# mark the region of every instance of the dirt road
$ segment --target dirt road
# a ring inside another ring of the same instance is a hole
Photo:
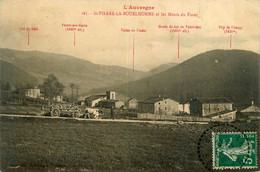
[[[132,119],[134,120],[122,119],[88,119],[80,118],[62,117],[58,117],[40,116],[24,115],[20,115],[4,114],[0,114],[0,118],[2,116],[6,117],[23,118],[35,118],[52,119],[70,120],[86,121],[90,121],[105,122],[115,122],[132,123],[142,123],[159,124],[179,124],[178,122],[174,121],[160,121],[138,120]],[[208,124],[208,122],[185,122],[183,123],[190,124]]]

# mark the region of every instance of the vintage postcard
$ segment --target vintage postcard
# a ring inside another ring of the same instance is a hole
[[[198,171],[259,171],[260,94],[259,89],[260,77],[260,0],[95,0],[0,0],[0,171]]]

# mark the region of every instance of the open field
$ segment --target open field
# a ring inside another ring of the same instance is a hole
[[[159,171],[163,171],[167,170],[172,171],[182,170],[191,171],[203,171],[205,169],[198,158],[197,151],[197,145],[199,138],[203,132],[209,125],[202,125],[186,124],[180,125],[174,124],[168,125],[141,123],[124,123],[107,121],[75,120],[66,120],[62,118],[57,119],[51,118],[30,118],[6,117],[0,116],[0,126],[1,146],[0,144],[1,169],[5,169],[11,166],[25,166],[29,168],[36,167],[51,167],[74,168],[94,170],[111,170],[134,171],[138,170]],[[259,122],[254,122],[250,123],[234,123],[233,125],[243,130],[259,131]]]
[[[26,114],[34,115],[41,114],[42,110],[41,112],[41,107],[40,105],[36,106],[32,106],[18,105],[0,105],[0,113],[11,114],[23,114],[28,115]]]

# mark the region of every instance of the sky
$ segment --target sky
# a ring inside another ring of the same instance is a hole
[[[79,1],[65,0],[0,0],[0,47],[27,51],[36,50],[46,52],[71,55],[80,58],[99,64],[112,65],[116,65],[139,70],[147,71],[159,65],[171,62],[180,63],[200,53],[215,49],[242,49],[260,53],[260,8],[260,0],[254,0],[145,0],[98,0],[94,1],[88,0],[77,0]],[[153,13],[155,16],[127,16],[122,14],[125,12],[146,12]],[[73,27],[77,29],[81,28],[85,31],[66,31],[69,27],[65,27],[61,24],[87,25],[87,27]],[[94,15],[94,13],[111,12],[118,13],[117,16]],[[178,32],[173,32],[174,28],[169,28],[170,24],[172,26],[185,26]],[[128,9],[131,7],[152,7],[155,9]],[[200,29],[187,29],[187,26],[198,27]],[[169,27],[160,29],[159,25]],[[130,32],[122,32],[126,29],[132,30]],[[168,16],[168,13],[175,14],[175,16]],[[226,30],[226,26],[234,27]],[[137,30],[145,30],[145,32],[137,32]],[[33,31],[31,27],[39,29]],[[233,33],[224,33],[228,30]],[[29,32],[24,28],[30,28]],[[162,16],[163,12],[167,16]],[[180,15],[185,13],[185,17]],[[189,33],[182,32],[188,30]]]

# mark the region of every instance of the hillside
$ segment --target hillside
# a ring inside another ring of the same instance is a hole
[[[206,52],[193,57],[186,61],[165,71],[149,77],[118,86],[93,90],[92,93],[99,92],[109,89],[117,91],[119,94],[123,94],[129,97],[135,97],[139,99],[157,95],[159,94],[163,96],[170,96],[180,101],[184,101],[194,97],[225,97],[233,101],[236,105],[249,103],[253,100],[259,105],[259,71],[260,55],[249,51],[237,50],[214,50],[212,51]]]
[[[0,60],[0,82],[4,83],[9,81],[10,85],[17,87],[24,87],[28,85],[33,86],[37,85],[37,79],[34,77],[33,77],[26,72],[7,62]]]
[[[146,73],[141,71],[137,71],[133,72],[129,69],[117,66],[98,65],[85,60],[66,55],[48,53],[36,51],[22,51],[7,49],[0,49],[0,60],[7,62],[29,74],[31,76],[37,78],[40,84],[44,78],[48,76],[47,75],[52,73],[57,76],[66,87],[71,83],[77,83],[80,87],[80,92],[86,92],[93,88],[97,88],[102,87],[109,86],[125,82],[139,79],[143,77]],[[12,71],[12,76],[16,78],[19,76],[19,72]],[[5,71],[3,68],[3,72],[9,73],[10,71]],[[66,91],[69,91],[68,86]]]
[[[152,70],[148,71],[147,76],[156,75],[154,74],[160,73],[169,69],[179,64],[177,63],[165,63],[167,64],[158,65],[160,66],[153,68],[155,69],[150,69]]]

